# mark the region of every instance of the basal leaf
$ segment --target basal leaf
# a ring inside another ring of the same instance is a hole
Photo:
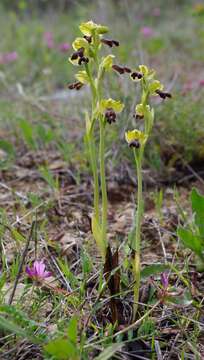
[[[115,343],[117,344],[113,344],[108,347],[98,356],[93,360],[107,360],[111,358],[115,353],[121,349],[122,345],[121,343]]]
[[[44,348],[46,352],[55,357],[56,360],[80,360],[79,354],[77,350],[76,345],[72,343],[67,339],[63,338],[58,338],[54,340],[51,340]]]
[[[184,246],[190,249],[195,252],[198,256],[202,256],[203,244],[202,239],[191,231],[187,229],[180,227],[177,229],[177,233],[182,242],[183,242]]]
[[[198,189],[193,188],[191,193],[191,197],[192,209],[193,213],[195,213],[195,222],[199,229],[199,231],[202,238],[203,236],[203,244],[204,242],[204,196],[201,195],[197,190]]]
[[[163,272],[168,269],[169,269],[169,266],[167,264],[163,264],[157,263],[159,264],[154,264],[146,266],[141,272],[141,278],[146,278],[150,276],[159,274]]]

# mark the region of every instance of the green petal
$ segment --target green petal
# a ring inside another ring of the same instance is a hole
[[[113,61],[113,59],[116,57],[113,55],[109,55],[104,58],[103,59],[101,63],[101,67],[108,71],[112,69]]]
[[[79,37],[77,37],[72,44],[73,49],[76,51],[83,47],[85,49],[87,49],[89,46],[88,42],[83,38]]]
[[[119,101],[114,100],[110,98],[108,99],[102,99],[100,103],[100,111],[103,112],[107,109],[108,109],[112,108],[115,112],[119,113],[123,110],[124,106],[124,104],[123,104]]]
[[[89,78],[86,72],[87,71],[81,70],[83,71],[79,71],[75,76],[77,80],[84,84],[88,84],[89,82]]]
[[[156,92],[156,90],[161,90],[163,89],[163,85],[159,82],[161,81],[155,80],[153,82],[149,84],[149,91],[151,95],[158,95],[154,92]]]
[[[85,23],[82,23],[79,27],[80,30],[84,35],[89,36],[93,35],[94,31],[95,32],[98,34],[103,34],[108,32],[108,27],[100,25],[97,24],[92,21],[89,21]]]

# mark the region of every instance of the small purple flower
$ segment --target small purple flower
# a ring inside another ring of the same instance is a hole
[[[59,50],[62,52],[67,52],[70,48],[71,47],[69,43],[66,42],[64,43],[59,44]]]
[[[140,33],[146,38],[152,37],[154,34],[154,32],[152,28],[147,26],[145,26],[140,29]]]
[[[27,275],[31,278],[36,281],[41,281],[51,276],[51,272],[45,270],[45,265],[43,261],[43,260],[38,261],[37,259],[33,264],[32,267],[27,266],[25,272],[26,270]]]
[[[1,54],[0,57],[0,64],[7,64],[13,62],[15,62],[18,58],[18,53],[15,51],[13,51],[13,52]]]
[[[43,35],[43,39],[47,47],[50,49],[54,48],[54,41],[53,36],[51,32],[45,32]]]
[[[161,283],[164,289],[167,289],[169,285],[168,276],[166,273],[161,273]]]

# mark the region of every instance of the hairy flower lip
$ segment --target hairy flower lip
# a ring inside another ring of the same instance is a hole
[[[171,93],[167,92],[164,92],[160,90],[156,90],[155,92],[163,99],[169,98],[173,98],[172,97]]]
[[[112,108],[108,108],[105,113],[105,118],[110,125],[112,122],[116,122],[116,114],[114,110]]]
[[[88,63],[89,62],[89,58],[84,56],[83,56],[79,58],[78,64],[81,65],[83,64],[81,63]]]
[[[136,72],[132,72],[130,76],[135,80],[135,78],[138,78],[139,80],[142,79],[143,75],[142,73],[138,72],[134,71]]]
[[[143,119],[144,117],[144,115],[141,115],[136,113],[132,115],[134,116],[133,117],[137,119]]]
[[[136,148],[140,148],[140,142],[138,140],[134,140],[132,141],[127,145],[131,148],[133,147]]]
[[[106,45],[110,47],[116,46],[117,48],[119,45],[119,41],[110,39],[103,39],[105,38],[101,39],[101,42]]]
[[[71,90],[75,90],[73,89],[77,90],[80,90],[81,88],[84,84],[79,81],[68,85],[68,88]]]
[[[125,66],[124,67],[116,64],[113,64],[112,69],[113,67],[113,71],[114,70],[120,74],[129,73],[133,72],[132,71],[131,69]]]

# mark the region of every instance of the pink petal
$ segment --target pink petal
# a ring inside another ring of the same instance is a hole
[[[59,50],[62,52],[67,52],[70,48],[71,47],[69,43],[61,43],[63,44],[59,44]]]
[[[52,276],[52,273],[48,271],[45,271],[43,276],[44,278],[48,278],[48,277]]]
[[[140,30],[140,32],[144,37],[149,38],[147,37],[151,37],[155,34],[154,33],[153,29],[147,26],[142,27]]]
[[[29,277],[31,277],[35,276],[35,274],[33,270],[33,269],[28,266],[27,265],[25,271]]]
[[[45,269],[45,265],[43,261],[38,261],[36,260],[33,265],[33,268],[34,266],[36,272],[36,276],[40,277],[44,277],[43,276]]]

